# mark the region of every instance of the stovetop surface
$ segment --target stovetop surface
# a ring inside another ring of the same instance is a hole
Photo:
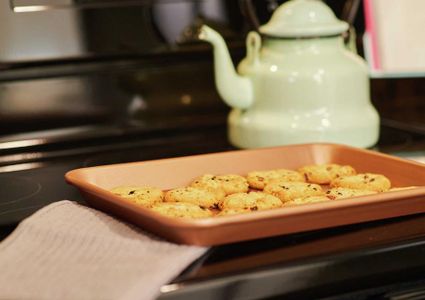
[[[169,284],[162,287],[161,299],[199,299],[203,297],[210,299],[248,299],[274,297],[285,294],[287,299],[328,297],[336,293],[345,293],[352,290],[366,290],[378,286],[387,286],[424,279],[425,261],[425,214],[415,215],[303,233],[213,247],[210,251]],[[156,132],[132,131],[125,134],[118,130],[94,139],[75,138],[70,141],[58,140],[40,145],[22,143],[13,149],[10,144],[0,143],[2,154],[0,165],[0,235],[4,238],[13,230],[18,222],[40,208],[52,202],[67,199],[84,203],[77,190],[64,182],[64,173],[76,168],[106,164],[145,160],[233,150],[226,137],[226,127],[221,119],[206,126],[160,129]],[[379,142],[374,150],[410,158],[420,161],[425,157],[425,135],[383,125]],[[348,283],[355,280],[356,285]]]
[[[165,128],[147,131],[143,130],[130,130],[126,128],[121,130],[102,127],[96,128],[81,128],[76,135],[69,134],[69,138],[44,138],[39,135],[38,140],[42,142],[27,137],[10,141],[0,141],[0,184],[2,188],[0,192],[0,225],[13,225],[46,204],[63,199],[69,199],[84,202],[77,190],[64,182],[64,175],[67,171],[77,168],[109,164],[165,158],[224,151],[235,150],[227,141],[226,127],[221,120],[216,120],[215,124],[211,121],[208,126],[173,128]],[[410,132],[389,127],[383,125],[379,142],[373,149],[379,151],[420,160],[425,157],[425,135]]]

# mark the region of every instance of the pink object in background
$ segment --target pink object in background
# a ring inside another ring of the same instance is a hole
[[[425,1],[421,0],[364,0],[364,8],[366,28],[364,38],[364,48],[366,57],[372,73],[376,75],[390,75],[394,77],[407,77],[418,76],[423,77],[425,74],[425,36],[422,29],[425,28],[425,19],[424,15],[425,7]]]
[[[373,10],[373,0],[364,0],[364,4],[365,26],[366,24],[365,32],[369,37],[370,45],[371,49],[369,49],[371,53],[371,60],[372,68],[376,70],[381,69],[380,60],[378,49],[378,44],[377,37],[375,20]]]

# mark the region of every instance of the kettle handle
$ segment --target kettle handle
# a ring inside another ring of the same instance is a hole
[[[260,23],[258,17],[256,13],[255,8],[251,0],[239,0],[239,5],[243,16],[250,24],[257,32],[261,24]]]
[[[255,31],[251,31],[248,35],[246,40],[247,58],[248,62],[252,65],[254,65],[258,63],[259,59],[259,54],[262,42],[261,43],[261,38],[259,34]]]
[[[352,52],[356,54],[358,54],[356,42],[356,37],[357,37],[355,28],[351,26],[350,26],[348,31],[347,36],[345,43],[345,47]]]
[[[346,0],[343,9],[341,16],[341,19],[345,21],[350,25],[348,31],[343,34],[345,44],[347,49],[357,54],[356,37],[356,29],[355,31],[354,23],[358,14],[360,5],[362,0]]]

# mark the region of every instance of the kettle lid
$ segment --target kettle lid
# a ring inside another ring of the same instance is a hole
[[[267,24],[262,25],[259,29],[260,33],[274,37],[291,37],[289,38],[300,37],[325,36],[341,34],[349,28],[348,23],[337,19],[333,12],[325,3],[320,0],[291,0],[278,7]]]

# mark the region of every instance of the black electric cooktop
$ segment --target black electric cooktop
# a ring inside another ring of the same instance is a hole
[[[425,214],[409,216],[316,231],[226,245],[212,248],[206,254],[170,283],[162,287],[160,299],[366,299],[425,299],[421,298],[401,298],[407,295],[425,295]],[[147,131],[126,125],[120,128],[106,126],[97,128],[85,127],[67,131],[68,138],[50,133],[40,133],[37,138],[22,136],[13,141],[0,141],[0,234],[3,239],[14,229],[19,221],[51,202],[66,199],[84,202],[77,190],[64,182],[64,173],[76,168],[106,164],[145,160],[233,150],[227,141],[225,126],[221,119],[204,126],[179,128],[159,128]],[[419,161],[425,161],[425,134],[383,125],[379,142],[373,149],[379,151]]]

